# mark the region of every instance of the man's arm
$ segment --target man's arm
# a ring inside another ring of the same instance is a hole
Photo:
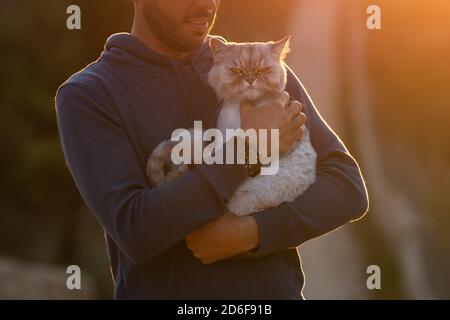
[[[190,232],[203,223],[219,216],[223,213],[223,205],[247,176],[245,167],[236,165],[204,165],[163,186],[152,189],[122,126],[121,121],[116,111],[100,92],[81,83],[65,84],[57,93],[56,103],[58,127],[66,161],[76,184],[85,202],[105,230],[123,252],[135,263],[142,263],[150,259],[185,237]]]
[[[292,98],[302,102],[311,136],[311,141],[317,153],[317,180],[306,192],[291,203],[285,203],[277,207],[245,217],[237,217],[229,213],[223,215],[204,224],[186,237],[187,246],[193,251],[194,255],[204,263],[212,263],[219,260],[227,259],[240,253],[247,252],[246,257],[258,257],[276,251],[296,247],[309,240],[324,234],[362,216],[368,210],[368,200],[366,188],[359,167],[337,136],[321,117],[300,82],[289,69],[288,91]]]
[[[288,91],[291,97],[303,103],[303,110],[306,115],[307,125],[310,131],[312,144],[317,153],[317,180],[306,192],[291,203],[285,203],[277,207],[252,215],[256,220],[259,231],[259,245],[255,252],[256,256],[263,255],[276,251],[298,246],[311,239],[327,233],[343,225],[348,222],[362,217],[368,211],[368,197],[366,187],[359,167],[342,142],[320,115],[300,82],[293,72],[289,69],[288,80]]]

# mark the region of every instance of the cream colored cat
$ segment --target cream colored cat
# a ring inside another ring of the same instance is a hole
[[[240,129],[240,105],[246,101],[251,102],[256,109],[273,97],[274,94],[279,95],[287,102],[290,96],[285,92],[287,76],[284,60],[289,50],[289,37],[277,42],[259,43],[229,43],[220,38],[216,37],[210,40],[215,62],[209,74],[209,83],[216,93],[218,98],[223,101],[217,120],[217,128],[223,132],[227,129]],[[259,175],[253,178],[249,178],[240,186],[227,204],[228,210],[236,215],[243,216],[277,206],[285,202],[290,202],[305,192],[308,187],[315,182],[316,174],[316,154],[311,144],[308,129],[304,126],[304,136],[291,152],[280,157],[278,174],[272,175]],[[150,157],[147,164],[147,173],[153,185],[158,185],[172,180],[191,168],[187,165],[175,166],[170,161],[170,152],[175,143],[164,141],[156,148]]]

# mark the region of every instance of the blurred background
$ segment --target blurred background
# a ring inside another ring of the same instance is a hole
[[[303,245],[300,249],[306,278],[305,297],[311,299],[450,299],[450,39],[450,2],[446,0],[372,0],[223,0],[214,32],[234,41],[273,41],[291,33],[293,48],[288,61],[302,81],[322,115],[343,140],[359,162],[368,184],[371,201],[370,213],[363,219]],[[124,0],[1,0],[0,5],[1,68],[0,77],[0,137],[2,153],[0,160],[0,298],[87,298],[112,299],[113,287],[102,230],[84,205],[66,167],[57,133],[54,105],[56,88],[72,74],[100,56],[106,38],[111,34],[131,30],[132,4]],[[65,285],[67,266],[73,264],[81,266],[83,291],[68,291]],[[66,28],[66,8],[71,4],[79,5],[82,13],[82,30],[72,32]],[[367,30],[367,8],[372,3],[381,7],[382,30]],[[377,264],[381,270],[381,290],[367,290],[367,268]]]

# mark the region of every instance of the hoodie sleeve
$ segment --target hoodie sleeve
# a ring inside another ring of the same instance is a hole
[[[203,166],[188,173],[172,182],[156,188],[150,188],[144,170],[140,164],[132,146],[123,130],[119,116],[102,95],[93,88],[80,83],[70,83],[61,87],[56,98],[56,109],[59,133],[66,162],[84,201],[106,232],[124,253],[135,263],[144,263],[179,241],[201,224],[219,216],[224,212],[223,205],[247,176],[244,166],[222,165]]]
[[[302,102],[307,119],[307,124],[310,131],[312,145],[317,153],[317,180],[306,192],[291,203],[285,203],[279,206],[253,215],[258,224],[260,236],[260,246],[254,251],[252,256],[260,256],[276,251],[296,247],[309,240],[325,234],[351,221],[362,217],[368,209],[368,195],[362,175],[358,165],[354,158],[350,155],[343,143],[320,115],[297,77],[289,69],[288,84],[288,91],[293,98]]]

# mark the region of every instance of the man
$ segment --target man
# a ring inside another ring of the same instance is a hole
[[[152,189],[145,175],[145,164],[152,151],[161,141],[169,138],[175,129],[192,127],[194,119],[209,123],[217,100],[206,80],[213,59],[208,40],[220,0],[134,0],[135,16],[131,33],[114,35],[108,39],[100,59],[64,83],[56,94],[57,116],[63,149],[70,170],[84,200],[104,229],[115,283],[115,298],[184,299],[300,299],[304,281],[300,262],[295,247],[362,216],[366,212],[368,204],[365,186],[357,164],[338,138],[319,115],[297,78],[289,71],[287,90],[293,99],[303,102],[303,114],[299,102],[292,102],[283,107],[277,99],[269,106],[259,109],[243,106],[241,112],[243,128],[280,129],[280,152],[288,150],[302,135],[300,128],[307,117],[313,145],[317,152],[317,182],[295,201],[246,217],[237,217],[225,211],[225,205],[239,185],[249,176],[245,165],[199,165],[173,182]]]

